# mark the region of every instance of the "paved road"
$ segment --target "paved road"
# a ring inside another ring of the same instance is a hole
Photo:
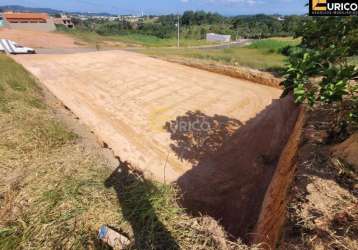
[[[173,141],[170,133],[163,128],[165,124],[190,111],[195,111],[199,110],[209,117],[217,115],[231,119],[237,119],[244,123],[262,110],[281,94],[280,90],[254,83],[196,69],[144,56],[136,53],[124,51],[103,51],[86,53],[59,55],[32,55],[14,56],[15,60],[22,64],[37,77],[68,107],[98,135],[102,140],[106,142],[123,161],[127,161],[144,171],[148,175],[161,181],[174,181],[185,172],[192,168],[193,162],[189,161],[173,150]]]

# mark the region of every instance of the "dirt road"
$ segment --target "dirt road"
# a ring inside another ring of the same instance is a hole
[[[165,124],[190,111],[195,111],[199,110],[208,116],[220,115],[239,120],[243,123],[256,115],[281,94],[280,90],[196,69],[151,58],[131,52],[117,51],[107,51],[69,55],[47,55],[15,56],[14,58],[36,76],[68,107],[98,135],[102,140],[106,142],[123,161],[127,161],[158,180],[174,181],[192,167],[192,163],[173,152],[171,136],[164,128]]]
[[[32,31],[28,30],[4,29],[0,29],[0,39],[7,39],[15,41],[20,44],[24,46],[38,49],[39,48],[45,48],[49,49],[60,48],[66,49],[73,48],[80,48],[86,45],[82,42],[77,41],[73,38],[67,35],[59,33],[51,32]]]

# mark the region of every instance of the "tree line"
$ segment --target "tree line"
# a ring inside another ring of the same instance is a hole
[[[233,39],[240,38],[264,38],[276,36],[292,36],[297,29],[307,17],[303,16],[287,16],[283,17],[260,14],[261,15],[228,17],[216,13],[201,11],[186,11],[180,17],[181,32],[183,37],[193,39],[204,39],[206,34],[211,32],[215,33],[231,35]],[[74,18],[74,22],[78,30],[88,31],[92,31],[102,35],[115,35],[132,34],[134,33],[155,36],[161,38],[170,38],[176,36],[176,27],[178,15],[164,15],[157,18],[151,17],[144,17],[135,22],[131,22],[125,19],[113,21],[100,20],[96,19],[91,19],[83,21]]]

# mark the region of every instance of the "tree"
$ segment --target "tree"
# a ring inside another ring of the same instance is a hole
[[[304,23],[302,28],[296,31],[296,36],[302,37],[302,47],[307,48],[319,50],[326,50],[332,45],[341,50],[339,54],[335,55],[339,57],[344,57],[351,56],[357,53],[358,47],[358,18],[354,17],[327,17],[325,18],[313,18],[308,20]]]
[[[191,26],[193,24],[194,20],[194,11],[185,11],[183,14],[182,18],[181,21],[182,19],[182,24],[184,25]]]
[[[342,126],[348,122],[358,122],[358,103],[357,99],[358,89],[357,83],[358,77],[358,68],[348,62],[348,57],[356,53],[357,39],[355,35],[357,31],[357,19],[349,17],[335,18],[327,17],[308,19],[304,24],[302,30],[296,34],[302,37],[302,42],[300,48],[291,53],[283,84],[285,88],[284,95],[293,92],[296,103],[306,103],[311,106],[328,104],[335,108],[337,112],[337,125]],[[348,101],[348,106],[344,104]]]

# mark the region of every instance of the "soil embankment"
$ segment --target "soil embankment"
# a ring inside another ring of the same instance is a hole
[[[294,177],[296,166],[296,158],[301,138],[303,125],[305,120],[303,107],[301,107],[299,115],[296,124],[286,145],[282,152],[274,175],[266,193],[258,221],[255,229],[252,235],[253,243],[260,243],[264,242],[272,249],[274,249],[276,244],[279,239],[282,228],[285,220],[287,205],[288,192]]]
[[[244,125],[235,131],[230,137],[226,138],[221,147],[214,152],[201,157],[198,164],[180,178],[178,183],[183,193],[183,205],[194,213],[208,214],[219,220],[230,234],[235,237],[240,236],[248,241],[255,226],[259,216],[265,195],[273,177],[282,152],[294,128],[299,112],[299,108],[293,101],[293,97],[287,97],[283,99],[276,100]]]
[[[240,67],[228,65],[212,62],[206,62],[202,60],[197,59],[193,59],[181,58],[166,58],[168,61],[182,64],[188,66],[220,74],[240,79],[244,79],[250,81],[260,84],[272,87],[281,89],[280,83],[283,81],[279,78],[270,73],[244,67]]]
[[[12,40],[24,46],[34,48],[45,48],[49,49],[64,48],[79,48],[83,47],[83,43],[78,42],[73,38],[67,35],[59,33],[51,32],[32,31],[28,30],[4,29],[0,29],[0,39],[7,39]]]

